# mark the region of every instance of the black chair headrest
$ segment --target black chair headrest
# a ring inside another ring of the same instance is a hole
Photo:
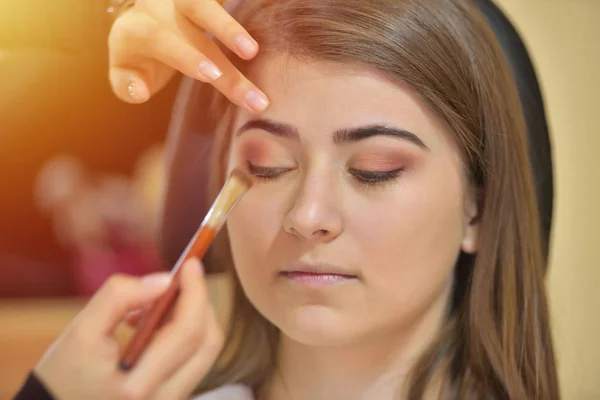
[[[525,44],[514,26],[504,13],[490,0],[472,0],[488,22],[505,54],[511,67],[513,76],[516,82],[527,128],[529,147],[529,155],[533,171],[540,217],[542,245],[544,255],[547,259],[549,248],[553,215],[554,187],[551,142],[544,104],[537,76]]]

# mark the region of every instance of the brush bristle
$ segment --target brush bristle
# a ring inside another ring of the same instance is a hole
[[[216,229],[219,229],[225,221],[230,211],[246,192],[252,187],[253,181],[249,176],[236,168],[230,175],[213,204],[203,223]]]
[[[245,173],[238,169],[234,169],[231,174],[231,176],[237,178],[235,179],[239,179],[244,186],[247,186],[247,190],[251,188],[253,184],[253,180]]]

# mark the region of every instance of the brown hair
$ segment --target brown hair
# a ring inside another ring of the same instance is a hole
[[[545,259],[542,254],[537,205],[528,155],[525,128],[517,90],[502,52],[487,24],[470,2],[461,0],[245,0],[234,15],[261,44],[261,53],[284,52],[304,60],[318,60],[366,65],[410,86],[423,98],[456,137],[470,178],[480,195],[480,241],[477,256],[461,255],[457,267],[453,309],[446,327],[413,370],[408,390],[408,399],[422,399],[431,387],[432,378],[442,371],[445,377],[440,394],[442,398],[476,399],[559,399],[559,393],[544,284]],[[201,392],[227,383],[240,382],[258,388],[273,372],[278,335],[277,329],[252,307],[235,277],[234,304],[228,336],[222,356],[200,387]],[[218,125],[214,189],[219,188],[225,179],[223,162],[228,148],[233,109],[214,93],[223,124]],[[231,263],[230,255],[225,251],[226,262]]]

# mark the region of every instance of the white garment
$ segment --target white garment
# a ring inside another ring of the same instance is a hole
[[[230,385],[226,385],[210,392],[205,393],[199,396],[193,398],[190,400],[255,400],[253,393],[251,389],[244,385],[238,384],[232,384]]]

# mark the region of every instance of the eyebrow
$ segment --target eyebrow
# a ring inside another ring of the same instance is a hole
[[[421,139],[415,134],[405,130],[378,124],[373,124],[352,128],[347,128],[336,130],[333,135],[334,143],[339,145],[344,143],[357,142],[375,136],[389,136],[406,140],[425,150],[430,150]],[[299,140],[299,133],[297,129],[290,125],[266,119],[254,119],[246,122],[237,130],[236,135],[238,136],[248,130],[257,129],[268,132],[276,136],[287,139]]]

